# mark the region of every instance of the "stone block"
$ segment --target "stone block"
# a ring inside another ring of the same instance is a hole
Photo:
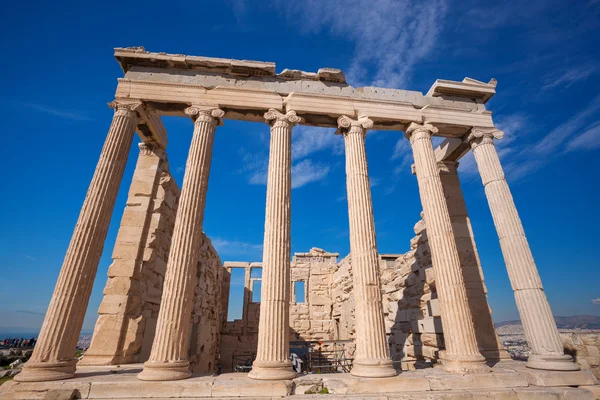
[[[142,238],[144,235],[144,229],[143,225],[141,226],[121,226],[119,229],[116,240],[117,243],[133,243],[139,245],[141,244]]]
[[[89,397],[95,399],[151,398],[194,397],[211,397],[212,378],[200,378],[196,377],[180,381],[168,381],[158,382],[129,380],[125,382],[92,382]]]
[[[569,386],[588,386],[598,384],[592,372],[587,370],[573,371],[548,371],[528,369],[521,371],[531,385],[546,387]]]
[[[600,385],[595,385],[593,386],[580,386],[580,389],[584,389],[587,390],[592,393],[593,397],[593,399],[598,400],[600,400]]]
[[[139,278],[141,269],[141,262],[137,261],[134,259],[115,259],[108,269],[108,277],[124,277]]]
[[[358,394],[381,393],[389,393],[405,391],[427,391],[431,390],[428,379],[424,377],[407,377],[400,375],[399,376],[387,378],[377,378],[375,382],[374,379],[366,379],[362,378],[354,380],[351,383],[347,394]]]
[[[472,397],[473,400],[519,400],[517,393],[512,390],[502,390],[488,389],[486,390],[469,390],[468,392]]]
[[[264,397],[287,396],[292,394],[293,386],[292,381],[281,381],[253,380],[248,378],[241,374],[235,374],[236,378],[232,378],[227,375],[222,375],[215,379],[212,388],[212,397]]]
[[[412,321],[412,326],[413,332],[424,333],[443,333],[441,321],[440,317],[430,317],[422,319],[416,321]]]
[[[138,280],[127,277],[113,277],[108,280],[103,293],[106,295],[115,294],[113,295],[118,295],[137,294],[141,293],[141,284]]]
[[[44,397],[44,400],[72,400],[76,398],[79,394],[78,390],[72,389],[52,389],[47,391]]]
[[[436,375],[428,377],[431,390],[454,390],[465,389],[506,388],[527,387],[528,383],[525,377],[521,374],[517,372],[509,372],[503,373],[493,372],[491,373],[474,373],[462,375],[460,374],[452,374]]]
[[[107,294],[103,298],[98,311],[99,314],[119,314],[126,315],[130,313],[137,313],[142,304],[142,298],[138,296],[119,295]]]
[[[439,300],[437,299],[432,299],[427,302],[428,317],[438,317],[441,315],[440,312]]]

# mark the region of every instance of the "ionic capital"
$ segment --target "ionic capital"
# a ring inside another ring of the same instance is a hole
[[[472,149],[477,147],[482,144],[488,144],[493,143],[493,139],[502,139],[504,136],[504,132],[494,127],[490,128],[484,127],[473,127],[470,132],[466,136],[465,141],[469,143]]]
[[[284,127],[293,126],[302,121],[301,117],[297,116],[296,112],[292,110],[287,111],[285,114],[276,109],[270,108],[264,115],[266,122],[273,127],[277,127],[282,126]]]
[[[184,110],[184,113],[190,116],[195,123],[206,122],[213,124],[214,126],[218,126],[222,125],[222,118],[226,112],[216,106],[198,105],[192,105]]]
[[[142,102],[135,100],[119,100],[117,99],[108,103],[108,107],[115,110],[115,115],[121,116],[132,117],[137,117],[136,112],[137,109],[142,106]]]
[[[366,131],[374,126],[373,121],[369,118],[365,116],[359,117],[357,119],[353,119],[345,115],[342,115],[337,119],[338,127],[336,134],[361,133],[359,134],[366,135]]]
[[[427,137],[428,138],[435,134],[439,131],[436,127],[428,123],[419,124],[414,122],[412,122],[405,131],[405,137],[409,139],[412,144],[416,140]]]

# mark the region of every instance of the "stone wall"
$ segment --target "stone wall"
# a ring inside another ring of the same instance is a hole
[[[80,364],[85,365],[110,365],[145,362],[149,357],[155,332],[163,285],[180,190],[169,170],[169,164],[163,151],[153,149],[147,145],[140,145],[140,152],[113,252],[113,262],[110,267],[98,318],[90,346]],[[195,292],[195,304],[192,320],[191,363],[195,371],[206,372],[215,370],[218,345],[221,310],[220,296],[222,275],[221,262],[209,239],[203,234],[198,270],[198,280]]]
[[[321,249],[313,248],[307,253],[295,253],[291,266],[290,341],[312,341],[336,339],[336,322],[333,317],[332,274],[336,267],[338,253],[329,253]],[[258,323],[260,312],[260,302],[252,302],[254,283],[260,278],[253,278],[252,270],[262,268],[262,263],[236,262],[224,262],[225,273],[222,288],[222,309],[227,311],[229,296],[231,271],[235,268],[243,268],[245,272],[244,295],[243,303],[242,318],[231,321],[224,321],[221,333],[220,362],[224,372],[232,371],[236,365],[248,363],[254,358],[257,346]],[[295,292],[296,288],[295,282],[304,282],[304,302],[296,302]],[[327,350],[328,344],[322,349]]]
[[[430,251],[424,223],[421,219],[415,226],[414,230],[416,235],[410,242],[411,250],[395,259],[382,257],[382,271],[381,280],[382,284],[383,304],[391,356],[395,366],[404,370],[430,365],[438,360],[440,351],[444,346],[443,336]]]
[[[193,372],[216,372],[219,354],[220,335],[222,316],[221,292],[223,275],[223,268],[219,257],[207,236],[203,234],[197,273],[197,282],[194,294],[194,307],[192,313],[192,323],[190,353],[190,361]]]
[[[423,223],[421,220],[415,227],[416,236],[411,240],[411,250],[405,254],[380,254],[381,284],[386,331],[392,359],[396,368],[409,369],[434,363],[438,359],[440,349],[443,345],[443,340],[430,254]],[[354,338],[354,302],[351,257],[350,255],[340,261],[333,275],[334,317],[340,320],[340,338]]]
[[[561,333],[565,348],[565,352],[573,356],[582,369],[587,369],[592,371],[596,378],[600,379],[600,332],[588,333],[590,332],[564,332],[564,329]]]
[[[336,332],[336,323],[333,317],[333,301],[332,290],[333,272],[336,268],[338,253],[329,253],[317,248],[313,248],[307,253],[295,253],[291,268],[291,278],[292,282],[290,316],[291,335],[290,340],[300,340],[309,341],[338,339]],[[296,302],[296,287],[295,282],[304,282],[304,302]]]

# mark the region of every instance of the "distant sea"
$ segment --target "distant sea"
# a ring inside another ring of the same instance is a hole
[[[0,331],[0,340],[3,340],[7,338],[25,338],[23,339],[37,338],[39,335],[39,331],[31,330],[33,331],[16,331],[9,330],[7,331]],[[87,336],[92,335],[92,331],[83,330],[80,335]]]

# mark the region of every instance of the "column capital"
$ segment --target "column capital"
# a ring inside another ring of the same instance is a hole
[[[115,115],[119,115],[124,116],[131,117],[136,115],[135,111],[142,106],[142,102],[135,100],[122,100],[116,99],[108,103],[108,107],[115,110]]]
[[[504,136],[504,132],[494,127],[491,128],[487,127],[473,127],[470,132],[466,136],[464,140],[470,144],[471,148],[474,148],[481,144],[489,143],[493,143],[493,139],[502,139]]]
[[[264,115],[266,122],[273,127],[282,126],[293,126],[298,123],[302,122],[302,118],[298,116],[294,110],[288,110],[285,114],[276,109],[270,108]]]
[[[203,105],[194,105],[193,105],[185,109],[184,113],[190,116],[195,123],[200,122],[208,122],[218,126],[222,125],[222,117],[224,116],[225,112],[217,106]]]
[[[459,162],[455,161],[438,161],[438,166],[440,173],[441,174],[456,175],[457,173],[457,169],[459,165]]]
[[[440,130],[431,124],[427,123],[419,124],[412,121],[405,131],[405,137],[411,141],[411,144],[416,140],[425,136],[429,137],[435,134]]]
[[[345,115],[342,115],[337,119],[338,127],[336,134],[359,133],[366,135],[366,131],[372,128],[374,124],[372,120],[365,116],[361,116],[356,119],[350,117]]]

